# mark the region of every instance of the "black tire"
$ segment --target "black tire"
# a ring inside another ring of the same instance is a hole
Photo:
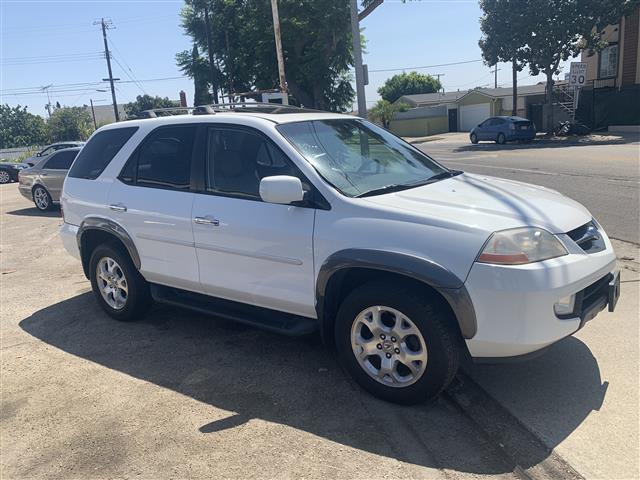
[[[502,145],[506,143],[506,138],[504,134],[503,133],[499,133],[496,139],[496,143]]]
[[[39,210],[44,212],[49,211],[53,208],[53,202],[51,196],[47,190],[42,186],[38,185],[33,189],[32,194],[35,206]],[[39,195],[42,200],[38,200]]]
[[[118,245],[107,243],[96,247],[92,253],[89,264],[90,279],[93,292],[98,302],[105,312],[113,318],[119,321],[132,321],[137,320],[143,316],[152,304],[148,283],[137,270],[125,249]],[[98,284],[97,268],[99,261],[104,258],[111,258],[117,263],[126,280],[128,290],[124,306],[117,309],[108,304],[103,297]]]
[[[478,139],[476,134],[474,133],[473,132],[470,136],[470,140],[472,144],[476,144],[478,143]]]
[[[5,184],[10,183],[12,182],[12,178],[10,173],[8,171],[4,170],[0,170],[0,184]]]
[[[344,299],[338,311],[335,327],[335,342],[340,362],[360,386],[378,398],[395,403],[404,404],[413,404],[425,401],[436,397],[450,384],[458,369],[461,353],[461,338],[459,332],[453,325],[454,319],[451,311],[442,299],[410,284],[406,285],[392,286],[387,283],[373,282],[357,288]],[[374,305],[382,305],[396,309],[408,317],[419,330],[423,337],[428,355],[426,367],[422,375],[415,383],[402,387],[391,387],[379,382],[370,376],[358,362],[351,346],[351,332],[352,326],[359,313]]]

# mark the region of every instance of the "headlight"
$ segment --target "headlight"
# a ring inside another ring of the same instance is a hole
[[[544,229],[526,227],[494,232],[487,242],[482,252],[478,258],[478,262],[485,263],[507,265],[518,265],[541,261],[565,255],[569,253],[556,237]]]

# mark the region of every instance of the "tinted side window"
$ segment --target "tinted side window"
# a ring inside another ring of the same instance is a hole
[[[70,168],[73,161],[79,152],[75,150],[73,151],[62,151],[54,154],[45,164],[42,168],[51,169],[59,169],[66,170]]]
[[[495,119],[494,122],[495,125],[503,125],[507,122],[503,119]]]
[[[236,194],[241,196],[259,199],[259,186],[261,178],[277,175],[289,175],[304,179],[299,171],[281,151],[261,136],[249,131],[223,128],[213,128],[209,130],[208,139],[206,174],[206,187],[208,191],[221,193]]]
[[[94,179],[101,174],[110,162],[139,127],[127,127],[102,131],[93,136],[83,148],[78,156],[67,176],[75,178]]]
[[[190,185],[191,160],[196,128],[195,126],[176,126],[174,127],[162,128],[152,132],[141,146],[137,154],[137,163],[135,168],[127,164],[121,175],[121,179],[132,181],[131,176],[135,175],[135,180],[136,185],[178,189],[188,189]]]

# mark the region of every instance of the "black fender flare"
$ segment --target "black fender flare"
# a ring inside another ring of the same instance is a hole
[[[83,244],[82,238],[85,233],[92,230],[96,230],[103,231],[111,235],[120,240],[127,250],[136,268],[140,271],[141,265],[141,260],[135,244],[133,240],[126,230],[120,225],[112,220],[100,217],[87,217],[82,222],[78,230],[76,237],[81,259],[84,258],[82,250]],[[84,260],[83,265],[85,275],[89,278],[88,266]]]
[[[445,267],[428,259],[410,254],[371,249],[346,249],[334,253],[327,258],[320,268],[316,284],[316,310],[322,334],[326,337],[327,333],[326,327],[333,319],[325,318],[328,290],[332,277],[341,270],[359,268],[378,270],[398,274],[418,281],[427,285],[435,290],[445,298],[455,315],[463,338],[469,339],[476,335],[477,327],[476,317],[472,301],[463,281]]]

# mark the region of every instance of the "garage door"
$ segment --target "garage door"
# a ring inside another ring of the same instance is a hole
[[[486,103],[485,104],[463,105],[460,108],[460,131],[469,131],[483,121],[490,117],[490,104]]]

